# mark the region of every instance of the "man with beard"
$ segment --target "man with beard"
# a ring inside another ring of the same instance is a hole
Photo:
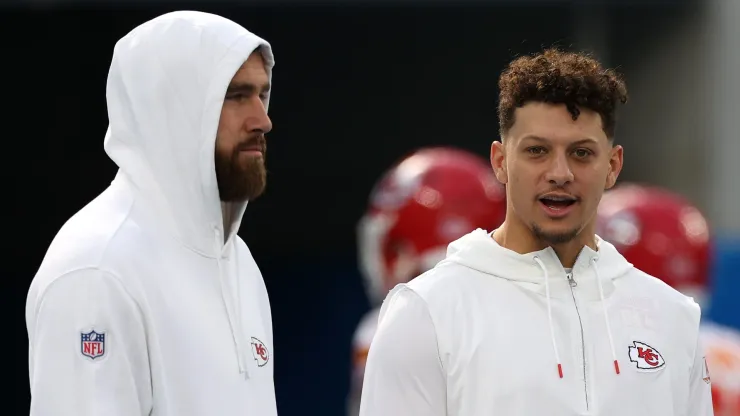
[[[595,216],[601,195],[615,184],[623,163],[623,148],[615,142],[616,107],[627,100],[626,86],[620,76],[587,55],[549,50],[512,61],[499,79],[499,124],[502,141],[492,143],[490,157],[495,176],[506,186],[507,210],[503,224],[491,232],[479,229],[449,244],[446,257],[427,273],[394,288],[384,301],[367,360],[361,403],[360,416],[427,415],[536,415],[569,416],[578,414],[619,415],[712,415],[711,392],[698,335],[700,306],[661,281],[633,267],[612,245],[595,235]]]
[[[228,19],[200,12],[176,12],[162,15],[137,27],[116,43],[107,83],[109,126],[103,146],[120,170],[109,188],[71,218],[56,235],[30,287],[26,311],[32,415],[275,415],[273,340],[269,301],[261,273],[237,232],[247,203],[260,195],[265,187],[265,136],[272,128],[267,112],[274,59],[270,44]]]

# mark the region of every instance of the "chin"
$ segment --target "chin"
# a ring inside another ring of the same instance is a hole
[[[580,226],[564,224],[549,224],[545,223],[533,223],[530,228],[535,236],[539,239],[552,245],[568,243],[578,237],[582,229]]]

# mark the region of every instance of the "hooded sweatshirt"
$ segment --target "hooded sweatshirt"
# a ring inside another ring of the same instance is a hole
[[[186,11],[166,14],[140,25],[116,43],[107,83],[109,124],[103,148],[120,169],[110,187],[66,222],[51,244],[29,290],[26,307],[32,415],[178,415],[275,415],[273,340],[270,307],[264,281],[250,251],[236,234],[247,203],[221,203],[219,196],[214,164],[215,138],[226,89],[235,73],[254,51],[260,50],[270,79],[274,62],[270,45],[232,21],[210,14]]]
[[[488,232],[479,229],[450,244],[446,258],[428,272],[393,289],[382,304],[377,332],[370,347],[363,386],[361,416],[423,415],[428,416],[540,415],[557,416],[589,415],[612,416],[703,416],[712,414],[711,394],[704,358],[698,339],[700,309],[697,304],[659,280],[632,267],[611,244],[598,238],[598,252],[584,246],[572,269],[566,271],[552,248],[521,255],[498,245]]]

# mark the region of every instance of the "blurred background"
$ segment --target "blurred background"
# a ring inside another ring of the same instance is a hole
[[[268,138],[268,191],[250,205],[240,231],[264,274],[273,309],[277,396],[280,415],[344,415],[350,379],[351,338],[359,320],[370,307],[357,266],[356,229],[375,181],[402,156],[422,146],[451,145],[487,158],[491,142],[497,139],[497,75],[512,58],[551,46],[588,51],[625,74],[630,96],[617,128],[617,141],[625,146],[625,166],[620,179],[661,186],[685,196],[708,216],[716,249],[712,273],[712,300],[708,318],[740,329],[740,284],[735,276],[740,268],[740,108],[740,0],[567,1],[563,0],[335,0],[322,2],[291,0],[180,2],[172,0],[144,1],[5,0],[0,5],[4,102],[3,139],[12,210],[6,224],[4,270],[6,378],[2,414],[28,414],[29,398],[24,304],[28,286],[53,236],[66,220],[108,186],[117,169],[102,150],[107,123],[105,85],[114,43],[138,24],[171,10],[190,9],[212,12],[228,17],[271,42],[276,56],[270,112],[275,128]]]

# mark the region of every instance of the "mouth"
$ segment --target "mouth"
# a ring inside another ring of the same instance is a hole
[[[563,217],[569,213],[578,201],[578,198],[567,194],[548,193],[538,198],[539,203],[547,215],[554,218]]]
[[[263,155],[265,150],[264,139],[257,139],[255,140],[251,140],[247,143],[243,144],[238,147],[239,152],[250,154],[259,155]]]
[[[251,154],[262,154],[263,152],[262,148],[259,146],[250,146],[248,147],[244,147],[239,149],[240,152],[243,152]]]

